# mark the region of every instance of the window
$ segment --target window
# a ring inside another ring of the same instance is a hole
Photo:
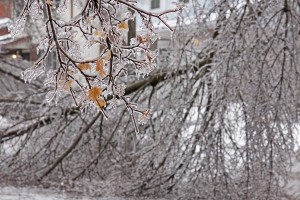
[[[160,7],[160,0],[151,0],[151,9],[161,8]]]
[[[28,53],[21,53],[22,60],[23,59],[29,61],[30,59],[30,54]]]

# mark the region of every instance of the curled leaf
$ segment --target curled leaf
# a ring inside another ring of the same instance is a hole
[[[141,36],[142,35],[137,35],[136,37],[137,43],[142,43],[143,44],[151,42],[150,41],[150,36],[149,35],[145,35]]]
[[[110,60],[111,56],[111,50],[108,50],[104,59],[105,60],[107,61]]]
[[[104,78],[106,75],[106,73],[104,69],[104,60],[101,58],[99,58],[96,64],[96,70],[99,74],[101,78]]]
[[[88,63],[80,63],[80,65],[79,63],[77,67],[81,70],[86,70],[91,69],[91,65]]]
[[[93,88],[89,89],[88,94],[88,99],[93,100],[91,101],[96,101],[98,98],[102,93],[102,89],[100,87],[94,86],[96,87],[91,87]]]
[[[97,30],[95,33],[96,36],[101,38],[104,39],[108,36],[102,31],[101,30]]]
[[[95,102],[98,107],[101,108],[106,107],[106,101],[104,99],[100,98],[98,98]]]
[[[139,35],[136,37],[137,43],[142,43],[143,41],[142,36]]]
[[[147,55],[147,59],[150,63],[152,61],[153,57],[152,53],[148,52]]]
[[[123,21],[117,25],[117,29],[119,30],[123,30],[128,31],[129,29],[128,24],[125,22]]]

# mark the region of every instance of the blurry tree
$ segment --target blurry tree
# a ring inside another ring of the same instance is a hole
[[[23,72],[23,79],[33,82],[25,86],[18,75],[22,69],[16,64],[1,58],[0,73],[3,85],[0,98],[1,114],[9,121],[0,133],[0,168],[1,180],[50,184],[62,184],[70,190],[82,191],[83,186],[95,194],[138,195],[190,199],[281,199],[284,193],[282,189],[295,143],[294,134],[297,120],[299,61],[300,4],[293,0],[239,0],[191,1],[190,10],[184,10],[173,34],[173,40],[167,57],[156,66],[156,53],[148,48],[156,37],[152,22],[156,17],[172,30],[163,16],[170,12],[180,11],[180,7],[160,14],[155,14],[139,9],[133,1],[117,0],[87,0],[81,14],[70,21],[62,23],[52,17],[52,0],[43,1],[27,0],[27,7],[12,33],[20,31],[25,25],[23,19],[27,13],[37,17],[41,13],[31,9],[45,5],[47,36],[40,44],[41,58],[30,68]],[[144,33],[131,40],[130,46],[124,43],[124,31],[128,31],[128,23],[134,16],[139,15],[143,20]],[[87,47],[97,44],[101,46],[100,56],[92,60],[84,60],[75,37],[78,33],[85,38]],[[49,51],[57,51],[59,67],[56,71],[50,71],[42,64]],[[131,9],[127,16],[119,15],[118,10],[126,7]],[[43,83],[50,87],[43,88],[41,79],[36,78],[46,71],[47,76]],[[148,75],[143,79],[138,79],[135,74],[144,76]],[[61,10],[66,1],[61,0]]]

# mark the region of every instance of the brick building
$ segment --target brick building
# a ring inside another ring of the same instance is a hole
[[[9,0],[0,0],[0,19],[3,18],[9,17],[8,18],[13,16],[13,2],[15,1]]]

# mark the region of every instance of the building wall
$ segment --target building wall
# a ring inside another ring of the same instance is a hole
[[[80,13],[83,5],[86,3],[86,0],[80,0],[82,1],[74,0],[71,0],[67,1],[67,9],[66,11],[61,17],[62,20],[67,22]],[[85,60],[93,59],[97,58],[100,54],[100,45],[97,44],[88,49],[84,49],[85,44],[86,46],[86,39],[82,37],[82,33],[81,35],[79,29],[78,32],[79,33],[76,38],[76,39],[81,46],[84,51],[83,56]]]
[[[170,9],[175,9],[176,7],[176,3],[184,3],[184,9],[181,15],[181,18],[185,21],[185,25],[186,24],[194,23],[191,21],[193,20],[195,16],[194,11],[192,0],[160,0],[160,4],[159,8],[151,9],[151,1],[158,1],[156,0],[138,0],[138,7],[140,7],[145,10],[150,11],[155,13],[159,13]],[[158,19],[153,18],[154,31],[159,35],[160,39],[158,40],[156,46],[157,44],[158,49],[164,50],[168,48],[170,48],[171,42],[171,33],[169,29],[162,23],[161,22],[159,23]],[[178,17],[178,13],[169,13],[171,14],[167,14],[167,19],[165,20],[173,29],[176,26]],[[205,5],[206,9],[212,3],[211,1],[203,0],[197,0],[197,2],[201,5]],[[139,18],[137,18],[137,30],[142,24],[142,20]],[[139,30],[137,34],[140,34]],[[191,24],[191,26],[195,26],[193,25]]]
[[[7,27],[4,27],[0,28],[0,36],[8,34],[9,32]]]
[[[160,39],[155,43],[155,47],[159,49],[165,49],[169,47],[170,46],[171,38],[171,34],[170,30],[162,23],[158,21],[160,20],[153,18],[152,20],[154,27],[154,31],[159,35]],[[159,0],[159,8],[155,8],[153,9],[151,8],[151,4],[152,0],[139,0],[138,3],[138,7],[142,8],[142,9],[156,13],[159,13],[170,9],[174,9],[176,8],[176,4],[172,2],[180,2],[180,0]],[[178,13],[171,13],[167,15],[167,19],[166,22],[173,28],[176,26]],[[137,27],[141,26],[143,21],[139,18],[137,18]],[[192,4],[190,3],[186,3],[186,7],[190,6]],[[191,2],[191,0],[188,1]]]
[[[0,0],[0,18],[11,18],[13,13],[13,1],[15,0]]]
[[[13,1],[11,0],[0,0],[0,19],[4,18],[8,18],[10,19],[12,18],[13,10]],[[4,35],[9,33],[8,28],[9,27],[0,27],[0,35]]]

